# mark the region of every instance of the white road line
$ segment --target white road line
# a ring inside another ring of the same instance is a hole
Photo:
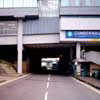
[[[47,91],[49,87],[50,75],[49,73],[47,84]],[[48,96],[48,91],[45,92],[45,96],[44,100],[47,100]]]
[[[0,86],[2,86],[12,82],[26,77],[32,74],[27,74],[13,79],[11,80],[5,81],[7,82],[0,83]]]
[[[79,83],[90,89],[95,92],[99,94],[100,94],[100,90],[98,90],[95,88],[85,83],[78,80],[74,78],[71,79],[75,80],[78,84]]]
[[[49,73],[48,80],[49,82],[50,80],[50,75]]]
[[[48,91],[46,91],[44,100],[47,100],[48,95]]]
[[[49,82],[47,82],[47,90],[49,86]]]

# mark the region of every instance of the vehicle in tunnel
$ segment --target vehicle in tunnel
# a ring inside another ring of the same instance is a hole
[[[70,48],[68,47],[64,47],[66,46],[61,45],[61,47],[57,46],[57,44],[53,45],[51,44],[47,44],[49,45],[44,46],[46,45],[32,45],[28,46],[30,45],[25,46],[26,51],[28,56],[30,60],[30,72],[33,73],[44,73],[59,74],[63,74],[67,75],[70,71],[68,71],[70,66],[69,67],[70,55]],[[61,56],[62,54],[62,58]]]
[[[54,71],[58,71],[58,62],[53,62],[52,67],[53,72]]]
[[[42,58],[41,62],[41,66],[42,72],[47,72],[54,71],[58,71],[57,67],[56,69],[57,66],[56,65],[58,64],[59,58]]]

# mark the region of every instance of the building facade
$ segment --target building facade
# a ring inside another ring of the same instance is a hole
[[[57,44],[58,46],[63,44],[63,46],[68,46],[70,49],[70,59],[73,60],[74,58],[72,54],[73,51],[76,51],[75,55],[76,58],[75,63],[77,66],[77,73],[80,74],[80,68],[81,64],[79,63],[81,59],[81,50],[93,46],[99,47],[100,41],[100,0],[50,0],[0,0],[0,45],[5,45],[3,46],[10,45],[17,45],[18,56],[18,73],[22,73],[22,67],[23,49],[23,45],[36,45],[40,44],[42,45]],[[88,49],[91,51],[91,48]],[[74,45],[74,49],[72,48]]]

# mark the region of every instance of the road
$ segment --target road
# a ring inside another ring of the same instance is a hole
[[[55,75],[31,75],[25,78],[21,79],[20,79],[11,83],[1,86],[0,87],[0,100],[100,100],[100,94],[97,93],[88,88],[74,80],[72,77],[59,76]]]

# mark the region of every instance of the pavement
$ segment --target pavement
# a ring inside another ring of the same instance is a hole
[[[9,75],[5,74],[0,74],[0,86],[1,86],[8,83],[12,82],[16,80],[27,76],[28,75],[30,74],[20,74],[22,75],[18,74],[13,74]]]
[[[90,77],[74,77],[76,78],[83,82],[84,82],[94,87],[95,88],[100,90],[100,80]]]
[[[0,75],[0,83],[7,81],[12,80],[17,77],[15,76],[10,76],[4,75]]]
[[[94,91],[79,83],[71,77],[62,76],[54,75],[35,75],[33,74],[15,81],[12,82],[2,86],[0,86],[0,100],[100,100],[100,94]]]

